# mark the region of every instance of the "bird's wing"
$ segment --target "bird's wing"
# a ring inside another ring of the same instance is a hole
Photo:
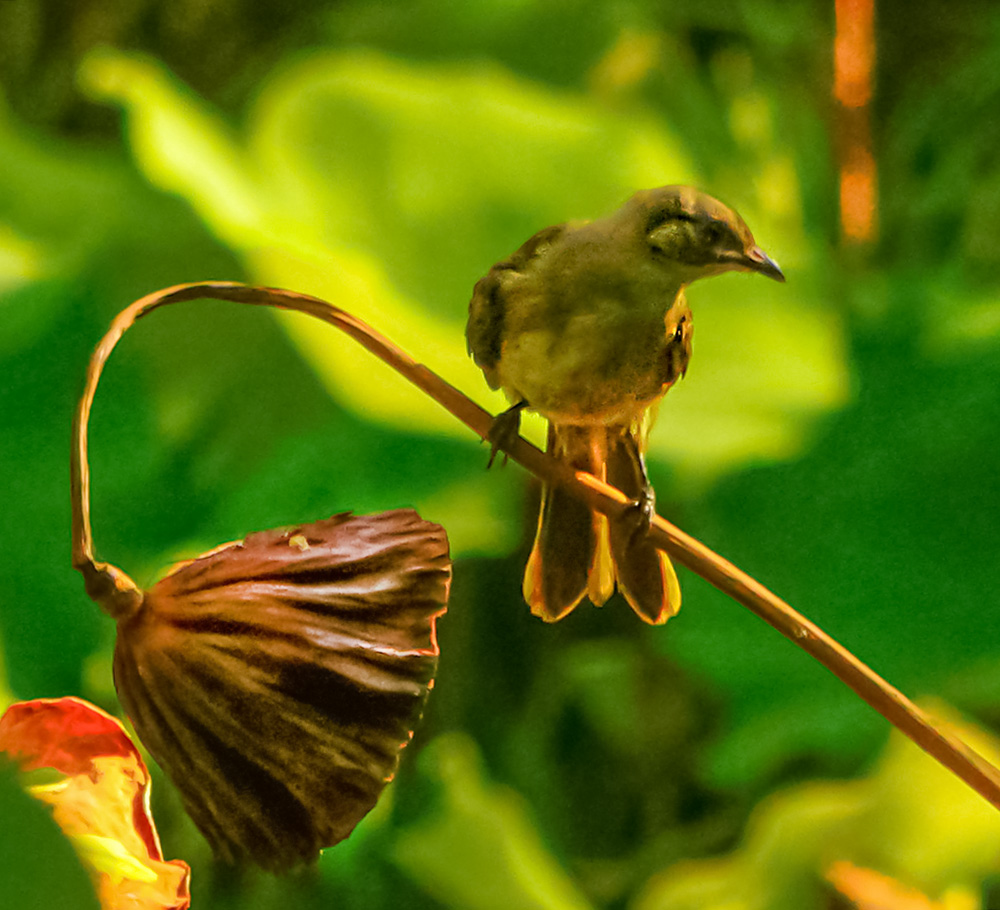
[[[491,387],[496,389],[499,384],[495,369],[500,359],[502,343],[504,338],[507,307],[505,289],[513,273],[522,273],[530,270],[533,264],[566,230],[567,226],[563,224],[543,229],[534,235],[509,257],[496,263],[475,286],[469,308],[469,315],[466,332],[468,350],[475,362],[483,371]]]

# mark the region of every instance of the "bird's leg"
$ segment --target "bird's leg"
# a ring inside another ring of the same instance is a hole
[[[648,480],[641,450],[642,446],[634,428],[628,428],[616,438],[612,438],[612,456],[608,463],[608,479],[630,499],[615,518],[609,520],[609,537],[617,587],[637,614],[647,622],[659,624],[678,611],[680,595],[675,573],[667,556],[654,545],[648,534],[654,514],[654,495]]]
[[[648,533],[655,510],[655,495],[649,481],[644,460],[636,436],[631,432],[624,432],[613,443],[608,460],[608,481],[630,497],[635,497],[615,523],[624,529],[630,541],[638,542]]]
[[[495,417],[487,435],[487,439],[491,444],[491,450],[487,468],[491,467],[499,450],[504,450],[504,465],[507,460],[506,450],[514,441],[518,437],[522,410],[528,406],[528,402],[522,399]]]
[[[649,531],[655,511],[655,494],[652,488],[645,479],[645,470],[643,472],[644,485],[636,499],[629,503],[616,521],[619,526],[625,528],[630,541],[635,544],[644,539]]]

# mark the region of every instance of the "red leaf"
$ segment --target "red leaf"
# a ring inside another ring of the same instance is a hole
[[[182,910],[189,906],[189,867],[181,861],[164,862],[158,836],[148,809],[149,775],[141,756],[119,722],[93,705],[74,697],[14,703],[0,719],[0,746],[26,771],[50,767],[67,776],[59,783],[29,788],[34,795],[52,806],[55,820],[76,845],[90,866],[104,910]]]

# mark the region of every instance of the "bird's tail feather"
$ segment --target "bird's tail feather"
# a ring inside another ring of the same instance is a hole
[[[613,591],[614,577],[610,554],[607,520],[596,514],[577,498],[561,488],[544,486],[535,541],[525,572],[523,594],[533,613],[552,623],[565,616],[588,594],[597,602],[603,603]],[[605,431],[601,428],[550,424],[547,450],[577,469],[603,476]]]
[[[533,612],[549,622],[564,618],[586,595],[599,606],[612,595],[616,583],[635,612],[648,623],[661,623],[677,612],[680,604],[679,586],[669,558],[650,544],[644,535],[643,518],[639,510],[614,524],[562,489],[544,487],[537,534],[524,576],[524,595]],[[633,499],[646,503],[652,496],[646,477],[637,433],[631,429],[597,426],[549,425],[548,450],[579,470],[587,471],[616,486]]]

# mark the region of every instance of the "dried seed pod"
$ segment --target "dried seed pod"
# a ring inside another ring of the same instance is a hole
[[[143,595],[137,610],[119,616],[113,674],[119,694],[140,738],[179,789],[189,813],[219,855],[233,862],[246,858],[278,871],[315,858],[320,849],[344,839],[375,803],[389,780],[420,716],[438,661],[434,620],[445,611],[450,578],[447,537],[441,527],[423,520],[411,509],[361,517],[348,514],[287,530],[263,531],[180,565]]]

